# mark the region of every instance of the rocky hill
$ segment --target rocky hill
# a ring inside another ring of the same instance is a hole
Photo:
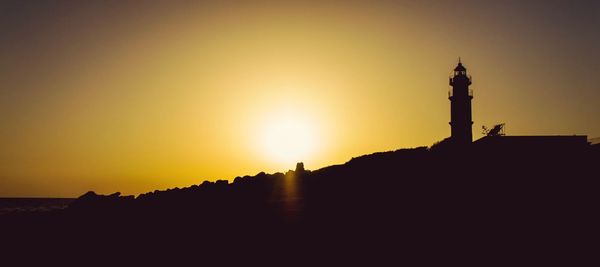
[[[226,181],[206,182],[185,188],[151,192],[134,197],[115,194],[104,196],[89,192],[76,199],[66,210],[42,213],[21,213],[3,217],[3,229],[13,228],[13,248],[35,244],[46,249],[58,240],[67,244],[79,244],[69,249],[94,255],[99,251],[107,255],[128,251],[126,256],[156,253],[163,255],[202,255],[209,258],[220,253],[261,257],[271,255],[309,259],[322,258],[342,262],[352,262],[354,258],[401,262],[417,260],[439,262],[467,259],[488,264],[490,260],[512,262],[523,257],[531,262],[570,262],[583,258],[590,249],[591,234],[597,227],[599,177],[596,168],[600,155],[600,146],[592,145],[572,150],[498,150],[488,147],[466,146],[456,147],[441,143],[430,148],[424,147],[377,153],[354,158],[344,164],[310,171],[298,165],[296,170],[272,174],[260,173],[254,176],[237,177],[230,183]]]

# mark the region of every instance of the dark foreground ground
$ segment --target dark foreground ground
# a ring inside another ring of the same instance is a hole
[[[572,148],[526,148],[454,147],[441,144],[432,148],[407,149],[363,156],[343,164],[314,171],[299,170],[282,173],[238,177],[231,183],[224,181],[191,186],[187,188],[153,192],[133,198],[118,195],[100,196],[90,192],[70,204],[69,208],[50,212],[20,212],[1,216],[3,256],[20,262],[101,263],[121,265],[125,263],[171,265],[175,262],[185,262],[197,265],[229,264],[306,265],[440,265],[538,265],[547,264],[576,266],[597,264],[598,247],[599,175],[600,146]]]

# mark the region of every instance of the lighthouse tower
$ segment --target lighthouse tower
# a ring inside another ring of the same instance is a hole
[[[449,79],[449,85],[453,87],[449,92],[449,99],[451,103],[451,119],[450,123],[451,127],[451,138],[455,143],[462,144],[467,144],[472,142],[472,126],[473,122],[472,120],[471,101],[473,97],[473,93],[469,88],[472,82],[471,77],[467,74],[467,70],[462,64],[459,57],[459,63],[454,70],[453,74]]]

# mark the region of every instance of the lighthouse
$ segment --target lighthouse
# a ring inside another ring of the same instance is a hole
[[[472,82],[471,76],[468,75],[466,69],[459,58],[458,64],[455,68],[453,74],[449,79],[449,85],[453,87],[448,91],[448,96],[451,103],[451,118],[450,122],[451,130],[451,139],[454,143],[461,144],[468,144],[472,142],[472,125],[473,123],[472,118],[471,101],[473,97],[472,89],[468,89]]]

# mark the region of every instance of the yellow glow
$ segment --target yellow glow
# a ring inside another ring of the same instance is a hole
[[[572,39],[598,35],[594,23],[583,23],[572,31],[563,25],[547,26],[561,20],[538,18],[532,25],[526,17],[517,20],[506,4],[415,1],[243,1],[167,1],[92,3],[88,1],[61,1],[45,10],[37,5],[16,5],[9,16],[0,16],[0,25],[5,25],[0,49],[0,196],[78,196],[85,192],[136,194],[155,190],[198,184],[205,180],[232,179],[236,176],[293,169],[297,161],[303,161],[307,169],[316,170],[363,154],[431,144],[449,136],[448,75],[460,55],[474,80],[473,120],[474,138],[480,137],[480,127],[506,121],[510,134],[600,134],[598,119],[599,80],[596,43]],[[533,13],[518,9],[523,15],[538,14],[536,5]],[[501,7],[477,9],[489,5]]]
[[[318,138],[314,123],[301,114],[281,113],[274,111],[274,117],[266,119],[264,130],[261,142],[264,153],[270,160],[280,163],[284,163],[290,166],[295,162],[299,162],[312,157],[316,151]]]

